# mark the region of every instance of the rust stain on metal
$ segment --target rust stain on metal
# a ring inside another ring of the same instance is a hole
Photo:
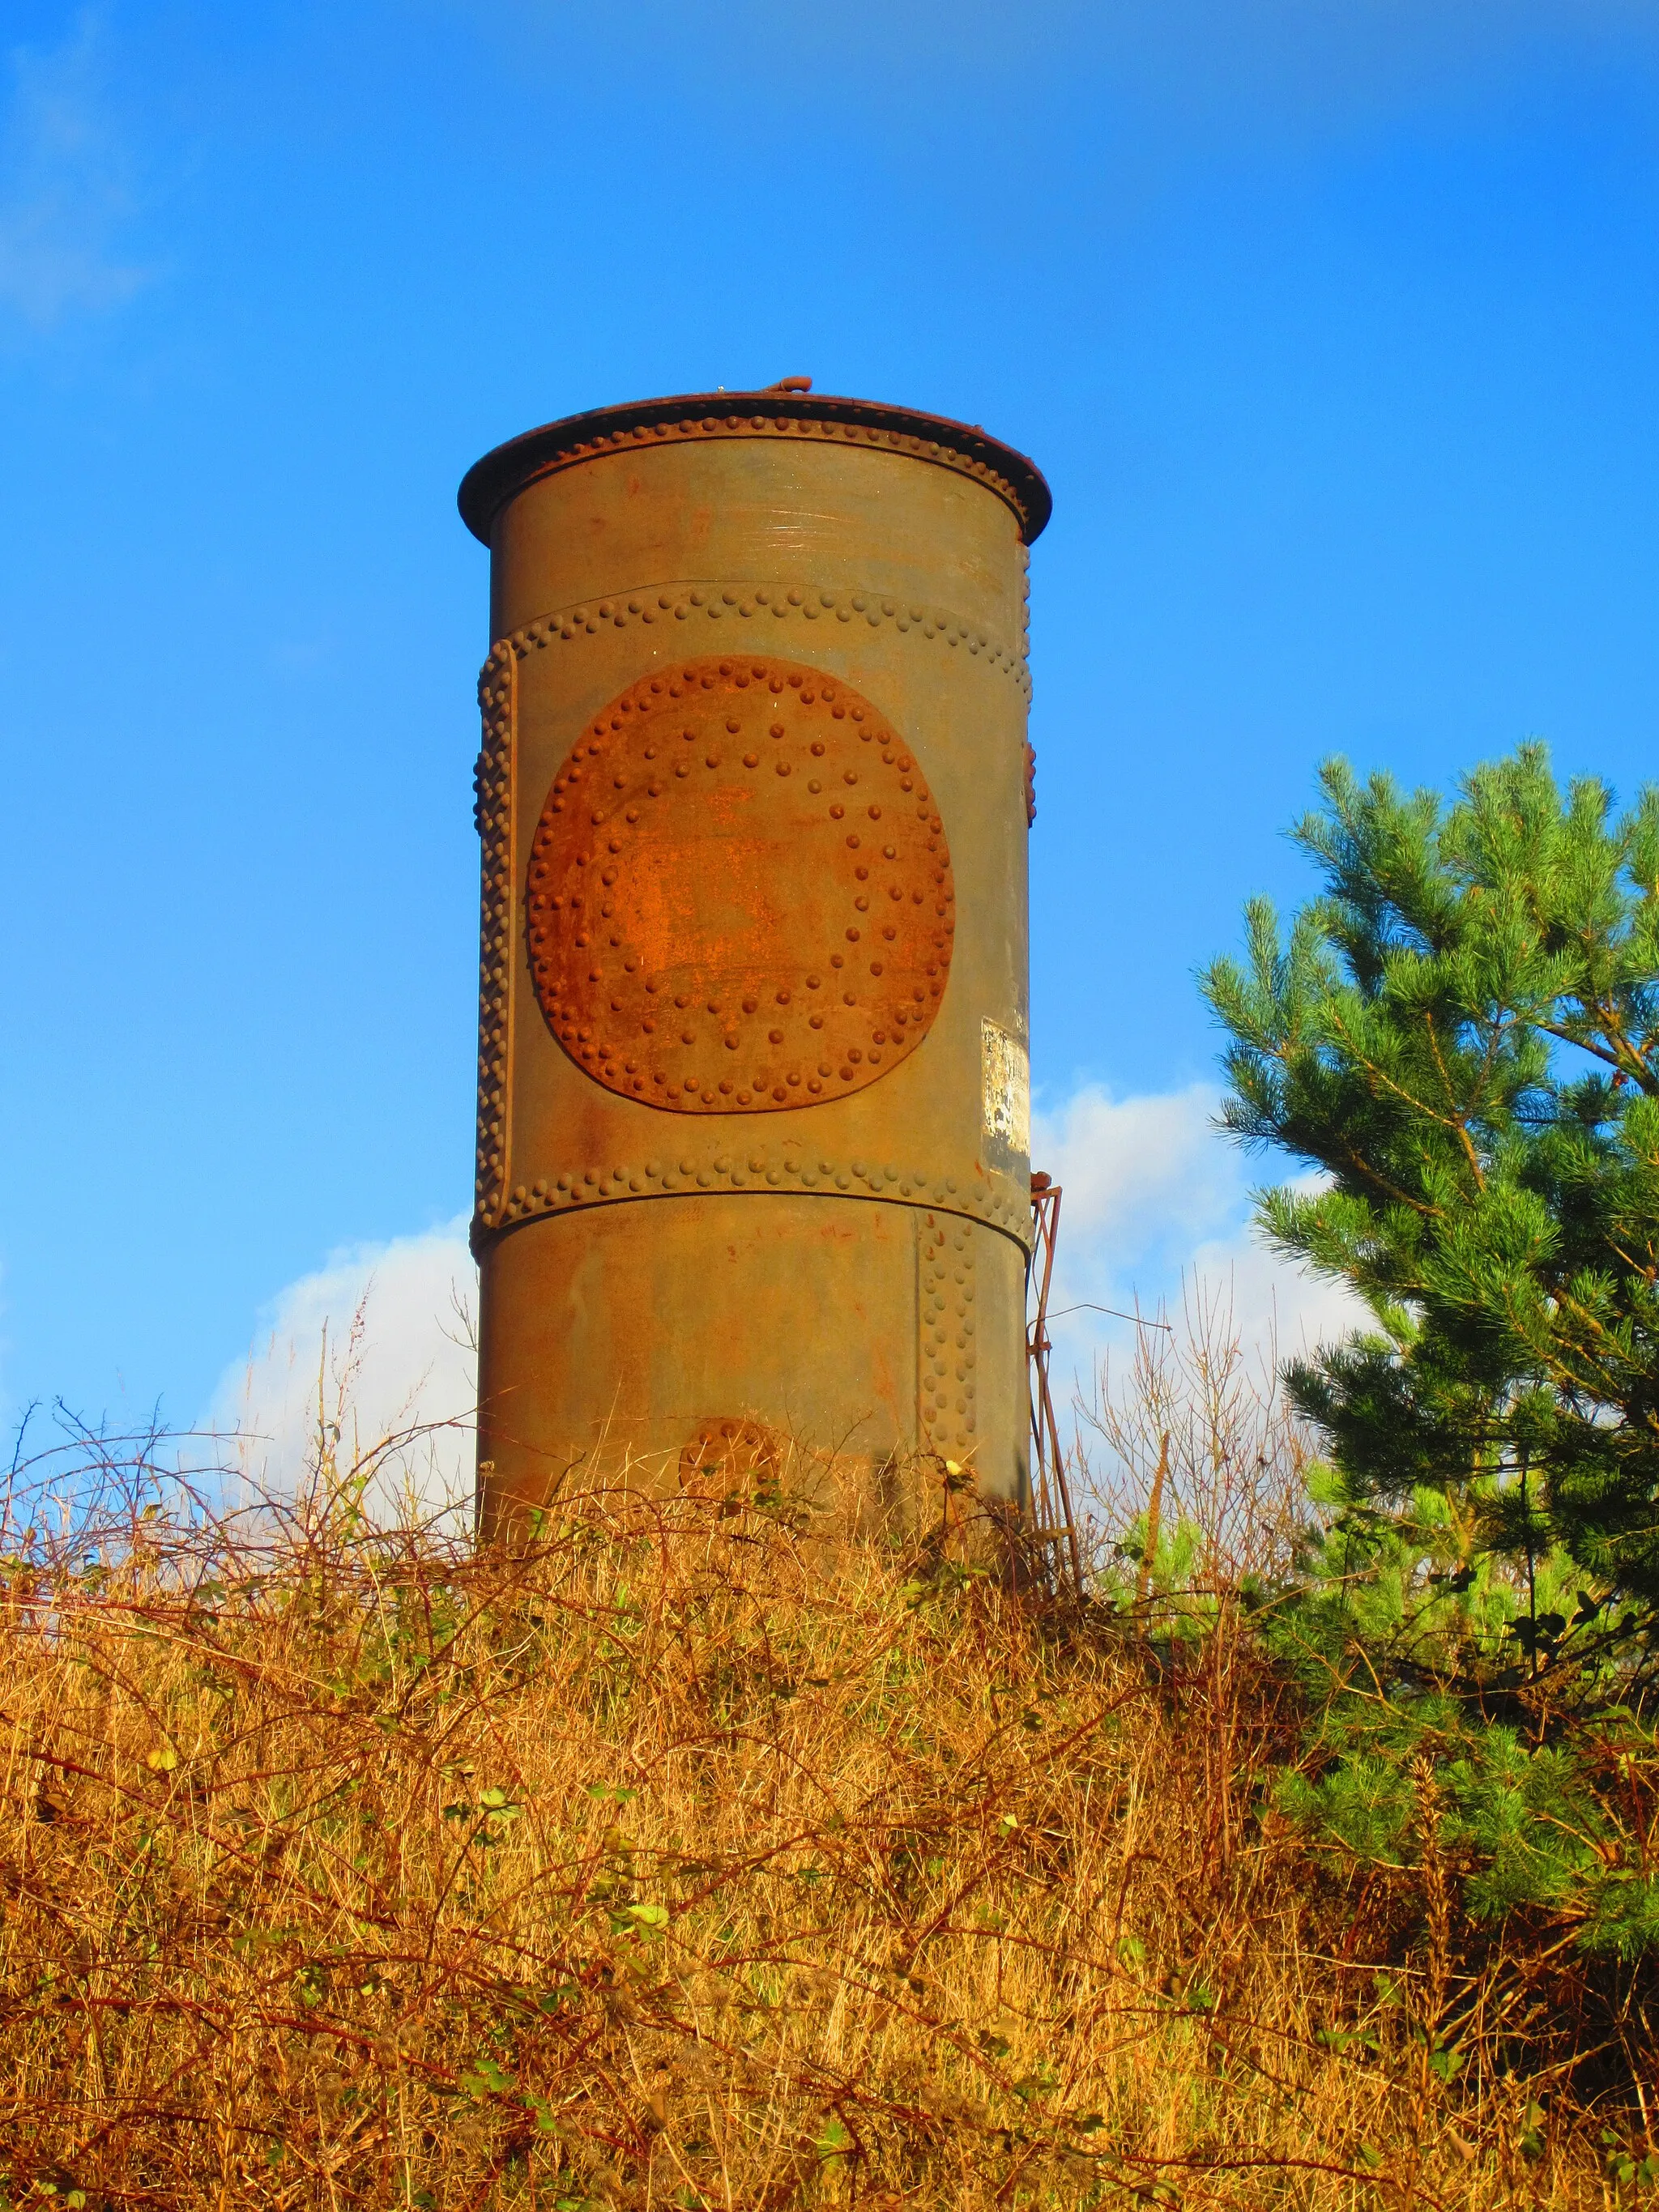
[[[712,1417],[702,1422],[680,1450],[678,1468],[678,1485],[686,1492],[706,1494],[717,1487],[739,1484],[758,1490],[775,1488],[782,1481],[788,1459],[788,1442],[766,1425],[744,1417]]]
[[[802,663],[752,655],[698,658],[632,685],[590,720],[553,781],[532,843],[526,899],[529,960],[536,995],[550,1029],[574,1060],[605,1089],[682,1113],[757,1113],[844,1097],[878,1080],[916,1048],[931,1027],[946,986],[956,924],[954,884],[943,820],[913,751],[872,704],[848,685]]]

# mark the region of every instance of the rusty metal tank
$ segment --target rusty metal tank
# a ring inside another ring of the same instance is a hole
[[[1029,1488],[1024,1288],[1030,1240],[1027,832],[1034,810],[1027,720],[1027,549],[1048,517],[1049,493],[1033,465],[974,427],[866,401],[813,395],[795,379],[763,392],[678,397],[606,409],[538,428],[484,456],[460,487],[462,517],[491,552],[491,647],[482,673],[477,814],[483,851],[478,1132],[473,1245],[482,1270],[478,1474],[482,1525],[499,1528],[577,1478],[674,1480],[726,1454],[771,1465],[784,1450],[881,1469],[931,1454],[971,1468],[983,1493],[1024,1505]]]

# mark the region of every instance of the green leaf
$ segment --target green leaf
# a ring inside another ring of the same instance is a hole
[[[480,2101],[487,2097],[507,2094],[516,2087],[514,2079],[495,2059],[486,2056],[476,2059],[472,2067],[459,2077],[459,2086],[469,2095]]]
[[[825,2162],[847,2158],[854,2146],[853,2137],[838,2116],[830,2115],[811,2146],[819,2160]]]
[[[1039,2061],[1031,2070],[1012,2085],[1013,2094],[1025,2103],[1046,2099],[1053,2094],[1059,2086],[1059,2077],[1048,2061]]]

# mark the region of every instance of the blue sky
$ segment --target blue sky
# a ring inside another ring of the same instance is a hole
[[[1054,484],[1056,518],[1033,557],[1040,818],[1034,836],[1034,1059],[1053,1137],[1078,1175],[1175,1098],[1197,1136],[1215,1042],[1191,981],[1258,888],[1294,899],[1299,872],[1280,836],[1328,750],[1434,781],[1531,733],[1630,791],[1654,761],[1659,567],[1659,0],[1154,0],[1090,4],[580,5],[502,0],[125,0],[82,9],[9,0],[0,31],[0,744],[4,744],[0,1195],[0,1407],[61,1395],[88,1416],[194,1418],[287,1292],[343,1251],[374,1252],[448,1224],[469,1200],[477,855],[468,814],[486,562],[453,514],[455,482],[483,448],[538,421],[615,399],[785,375],[975,420],[1034,454]],[[1166,1216],[1134,1231],[1152,1273],[1223,1231],[1242,1202],[1238,1174],[1165,1149]],[[1121,1243],[1089,1279],[1123,1286],[1133,1253]]]

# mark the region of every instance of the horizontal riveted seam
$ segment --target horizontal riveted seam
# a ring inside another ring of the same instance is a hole
[[[1018,520],[1023,552],[1048,519],[1048,491],[1038,477],[1022,488],[986,458],[987,453],[1006,450],[963,426],[940,422],[915,431],[880,420],[888,411],[854,404],[858,419],[849,419],[846,401],[801,399],[784,410],[764,393],[695,401],[688,398],[647,404],[641,419],[620,422],[608,430],[584,424],[550,425],[483,458],[463,483],[459,503],[469,527],[486,544],[501,507],[538,482],[591,460],[665,444],[713,439],[791,438],[899,453],[952,471],[981,483],[1004,501]]]
[[[551,646],[639,624],[727,620],[756,623],[769,619],[891,627],[958,648],[1006,673],[1027,699],[1031,690],[1024,634],[1017,648],[949,611],[864,587],[828,589],[802,583],[714,580],[643,585],[540,615],[498,641],[495,651],[509,648],[520,661]]]
[[[492,1231],[556,1215],[590,1211],[598,1206],[671,1195],[788,1194],[879,1201],[925,1209],[997,1230],[1028,1252],[1031,1240],[1030,1202],[974,1188],[952,1192],[946,1179],[862,1161],[856,1164],[817,1154],[780,1154],[740,1145],[733,1139],[732,1149],[713,1155],[684,1151],[672,1165],[660,1161],[570,1170],[554,1177],[539,1177],[535,1187],[517,1186],[494,1218],[479,1210],[471,1230],[475,1251]]]

